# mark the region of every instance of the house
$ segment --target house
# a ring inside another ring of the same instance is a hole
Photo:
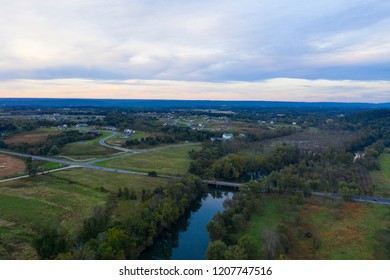
[[[129,129],[125,129],[123,132],[123,137],[126,138],[132,136],[135,132],[135,130]]]
[[[88,127],[88,124],[86,123],[79,123],[81,124],[78,124],[77,123],[76,128]]]
[[[227,133],[226,133],[222,135],[222,139],[225,140],[229,140],[233,138],[233,134]]]
[[[104,128],[104,129],[112,131],[117,131],[117,128],[113,126],[108,126]]]
[[[57,129],[62,131],[67,130],[68,127],[65,123],[64,125],[58,126]]]

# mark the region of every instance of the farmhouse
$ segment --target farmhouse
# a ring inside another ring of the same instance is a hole
[[[88,124],[86,123],[79,123],[81,124],[78,124],[77,123],[76,128],[88,127]]]
[[[125,129],[123,132],[123,137],[127,138],[128,137],[132,136],[135,132],[135,130],[129,129]]]
[[[58,130],[64,131],[62,130],[67,130],[68,126],[65,124],[60,126],[58,126],[57,129]]]
[[[222,139],[225,140],[229,140],[233,138],[233,134],[227,133],[226,133],[222,135]]]

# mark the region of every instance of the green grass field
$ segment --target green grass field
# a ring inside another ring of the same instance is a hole
[[[140,197],[142,190],[149,190],[151,191],[160,186],[165,187],[169,179],[137,175],[121,174],[117,173],[98,171],[99,170],[77,169],[73,169],[64,171],[57,172],[52,175],[61,179],[69,179],[77,184],[88,186],[99,191],[102,187],[111,194],[115,196],[118,194],[119,188],[123,188],[127,187],[130,191],[135,190],[138,200],[119,200],[116,206],[112,211],[112,218],[118,220],[127,219],[131,213],[136,212],[140,203]]]
[[[253,214],[250,221],[248,226],[245,231],[239,235],[246,235],[251,238],[255,245],[258,249],[257,256],[260,259],[264,259],[265,255],[262,249],[262,235],[265,229],[269,229],[276,228],[278,224],[284,224],[293,220],[296,214],[293,209],[289,205],[287,199],[268,196],[261,200],[261,210],[257,213]]]
[[[374,193],[375,196],[384,197],[390,197],[390,148],[386,148],[383,153],[379,156],[379,160],[381,168],[381,170],[379,171],[374,171],[370,173],[374,183],[376,186]]]
[[[172,175],[183,174],[187,174],[190,164],[190,158],[188,152],[194,149],[195,150],[200,149],[200,144],[192,144],[194,145],[178,146],[169,147],[155,151],[123,157],[99,163],[97,164],[101,166],[122,169],[146,172],[151,171],[155,171],[159,174]]]
[[[136,192],[137,200],[118,200],[111,210],[113,220],[128,219],[130,214],[137,212],[142,190],[153,190],[158,187],[167,185],[168,179],[153,177],[114,173],[80,168],[81,169],[73,169],[6,183],[0,184],[0,259],[36,259],[35,252],[30,243],[45,226],[60,226],[70,233],[76,234],[84,219],[89,217],[94,206],[105,205],[110,197],[116,197],[119,189],[125,187]]]
[[[83,220],[91,214],[92,206],[105,204],[107,194],[84,185],[69,183],[68,181],[57,178],[50,175],[44,175],[0,184],[0,259],[32,259],[36,258],[35,253],[30,244],[32,239],[46,226],[57,225],[62,227],[71,233],[76,231],[81,225]]]
[[[106,137],[112,134],[109,132],[103,132],[101,137],[87,141],[81,141],[65,145],[61,150],[60,155],[69,156],[73,158],[78,160],[80,159],[91,158],[95,156],[99,156],[113,154],[119,152],[117,151],[100,145],[99,142],[102,138]]]

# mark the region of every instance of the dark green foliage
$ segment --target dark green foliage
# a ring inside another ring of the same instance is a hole
[[[211,243],[208,247],[206,254],[206,258],[209,260],[224,260],[225,258],[225,254],[228,248],[228,247],[225,243],[220,240],[218,240],[216,241]]]
[[[64,237],[58,234],[58,232],[56,229],[52,229],[46,228],[40,236],[33,241],[33,245],[38,255],[42,259],[52,259],[58,254],[66,251],[66,242]]]

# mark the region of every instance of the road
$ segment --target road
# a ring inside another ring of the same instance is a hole
[[[19,153],[2,150],[0,150],[0,153],[16,156],[21,157],[30,157],[34,160],[38,160],[43,161],[58,163],[71,166],[75,165],[75,163],[70,161],[62,160],[57,159],[53,158],[38,156],[31,155]],[[148,175],[147,173],[117,169],[105,167],[96,166],[92,165],[92,161],[87,163],[77,163],[76,165],[79,167],[104,171],[128,174],[143,175]]]
[[[73,168],[77,168],[81,166],[73,165],[71,166],[64,167],[56,169],[55,169],[39,172],[35,175],[42,175],[50,173],[55,172],[66,170]],[[30,175],[22,175],[24,176],[15,177],[7,179],[0,180],[0,183],[12,181],[21,179],[30,177]]]
[[[101,139],[99,142],[100,145],[105,147],[113,149],[124,152],[132,152],[131,150],[121,147],[109,145],[110,144],[105,143],[105,141],[118,135],[116,134],[118,133],[114,132],[112,134],[106,137]],[[106,132],[105,130],[104,132]]]

